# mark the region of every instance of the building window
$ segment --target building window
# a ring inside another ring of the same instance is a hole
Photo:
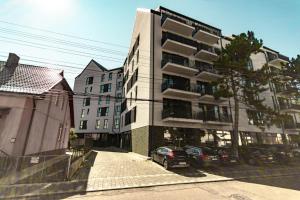
[[[108,116],[109,114],[109,107],[101,107],[103,108],[98,108],[97,113],[97,117],[102,116]]]
[[[113,75],[111,71],[109,74],[109,76],[108,80],[112,80],[112,75]]]
[[[91,85],[90,90],[90,94],[92,92],[92,88],[93,88]]]
[[[120,82],[117,82],[117,90],[121,90],[122,88],[122,81],[118,81]]]
[[[102,97],[100,95],[98,98],[98,105],[101,105]]]
[[[100,106],[97,110],[97,117],[100,117],[101,115],[101,108]]]
[[[81,120],[80,123],[79,129],[82,130],[86,130],[87,128],[87,120]]]
[[[132,91],[130,94],[130,107],[132,104]]]
[[[120,126],[120,119],[118,117],[116,120],[115,118],[114,125],[115,129],[118,129]]]
[[[85,109],[82,109],[81,112],[81,116],[80,114],[81,118],[84,118],[84,115]]]
[[[132,67],[131,71],[133,72],[134,66],[134,58],[132,61]]]
[[[101,77],[101,82],[104,82],[105,78],[105,74],[102,74]]]
[[[121,106],[117,105],[119,106],[116,106],[115,115],[119,116],[121,113]]]
[[[121,102],[122,100],[122,94],[121,93],[117,93],[116,103],[117,102]]]
[[[118,73],[117,76],[118,80],[119,79],[122,77],[122,73]]]
[[[111,83],[109,84],[105,84],[100,86],[100,93],[112,92],[111,91]]]
[[[108,129],[108,119],[105,119],[104,122],[103,129]]]
[[[83,101],[83,106],[89,106],[90,104],[90,97],[86,98],[84,98]]]
[[[106,104],[109,104],[110,102],[110,96],[106,96]]]
[[[138,88],[138,86],[136,86],[135,89],[135,101],[137,101]]]
[[[249,59],[249,61],[247,63],[247,69],[249,70],[253,70],[253,63],[251,59]]]
[[[88,91],[88,87],[85,87],[84,93],[86,94]]]
[[[89,113],[90,109],[87,109],[87,116]]]
[[[136,56],[137,63],[139,63],[139,51],[138,49]]]
[[[95,130],[96,129],[100,129],[100,120],[96,120]]]
[[[86,85],[94,84],[93,83],[93,77],[90,77],[86,78]]]

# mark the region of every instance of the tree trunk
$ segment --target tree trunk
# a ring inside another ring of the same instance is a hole
[[[236,96],[235,98],[234,96],[234,122],[232,138],[232,145],[233,155],[237,158],[239,158],[238,150],[239,144],[239,101]]]

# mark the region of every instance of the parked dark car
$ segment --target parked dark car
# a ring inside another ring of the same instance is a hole
[[[217,153],[219,157],[220,161],[220,162],[222,165],[226,165],[239,164],[239,161],[234,155],[231,148],[227,147],[213,147],[213,148]]]
[[[194,165],[204,167],[213,166],[217,166],[221,163],[220,162],[219,156],[216,151],[208,147],[201,147],[185,146],[184,148],[188,156],[189,162]]]
[[[187,159],[187,155],[185,151],[182,148],[167,146],[165,147],[160,147],[153,151],[151,153],[152,160],[158,163],[163,165],[165,169],[184,167],[189,167],[189,164]]]
[[[292,162],[294,160],[294,156],[292,151],[291,148],[285,145],[271,145],[263,147],[267,149],[274,155],[274,160],[279,163],[284,164]]]
[[[273,156],[272,152],[267,149],[263,148],[253,147],[242,147],[240,150],[240,155],[243,159],[246,162],[251,165],[255,165],[270,164],[275,163],[274,154]]]

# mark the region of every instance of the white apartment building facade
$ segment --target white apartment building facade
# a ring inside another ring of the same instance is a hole
[[[119,145],[120,121],[121,104],[123,79],[123,68],[107,69],[92,59],[84,70],[75,78],[74,89],[75,94],[74,101],[74,105],[75,131],[80,138],[93,138],[95,145],[103,146],[108,145]]]
[[[218,88],[210,83],[221,76],[214,68],[213,63],[217,59],[222,46],[230,42],[230,38],[222,36],[221,30],[160,6],[157,10],[143,9],[138,9],[132,35],[130,50],[124,65],[124,96],[126,100],[122,103],[121,126],[121,131],[126,137],[123,142],[130,143],[132,151],[145,155],[149,155],[150,151],[159,146],[171,144],[182,146],[187,144],[196,145],[203,143],[212,143],[216,145],[229,145],[232,128],[232,100],[224,98],[215,99],[213,94]],[[253,143],[257,142],[272,143],[282,143],[289,135],[298,134],[299,111],[293,102],[288,101],[289,97],[284,91],[277,93],[272,89],[262,94],[266,99],[265,103],[279,109],[288,108],[282,112],[290,112],[294,121],[289,128],[272,126],[263,132],[253,124],[246,109],[240,109],[240,143]],[[281,62],[288,62],[288,58],[264,46],[264,52],[251,56],[252,62],[248,64],[255,68],[260,68],[266,63],[278,68]],[[286,99],[279,108],[278,96]]]

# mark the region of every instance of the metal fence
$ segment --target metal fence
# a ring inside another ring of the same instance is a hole
[[[46,155],[24,156],[0,156],[0,184],[14,184],[31,183],[50,182],[63,181],[67,179],[70,165],[73,159],[77,159],[81,154],[77,153],[76,156],[70,155]]]

